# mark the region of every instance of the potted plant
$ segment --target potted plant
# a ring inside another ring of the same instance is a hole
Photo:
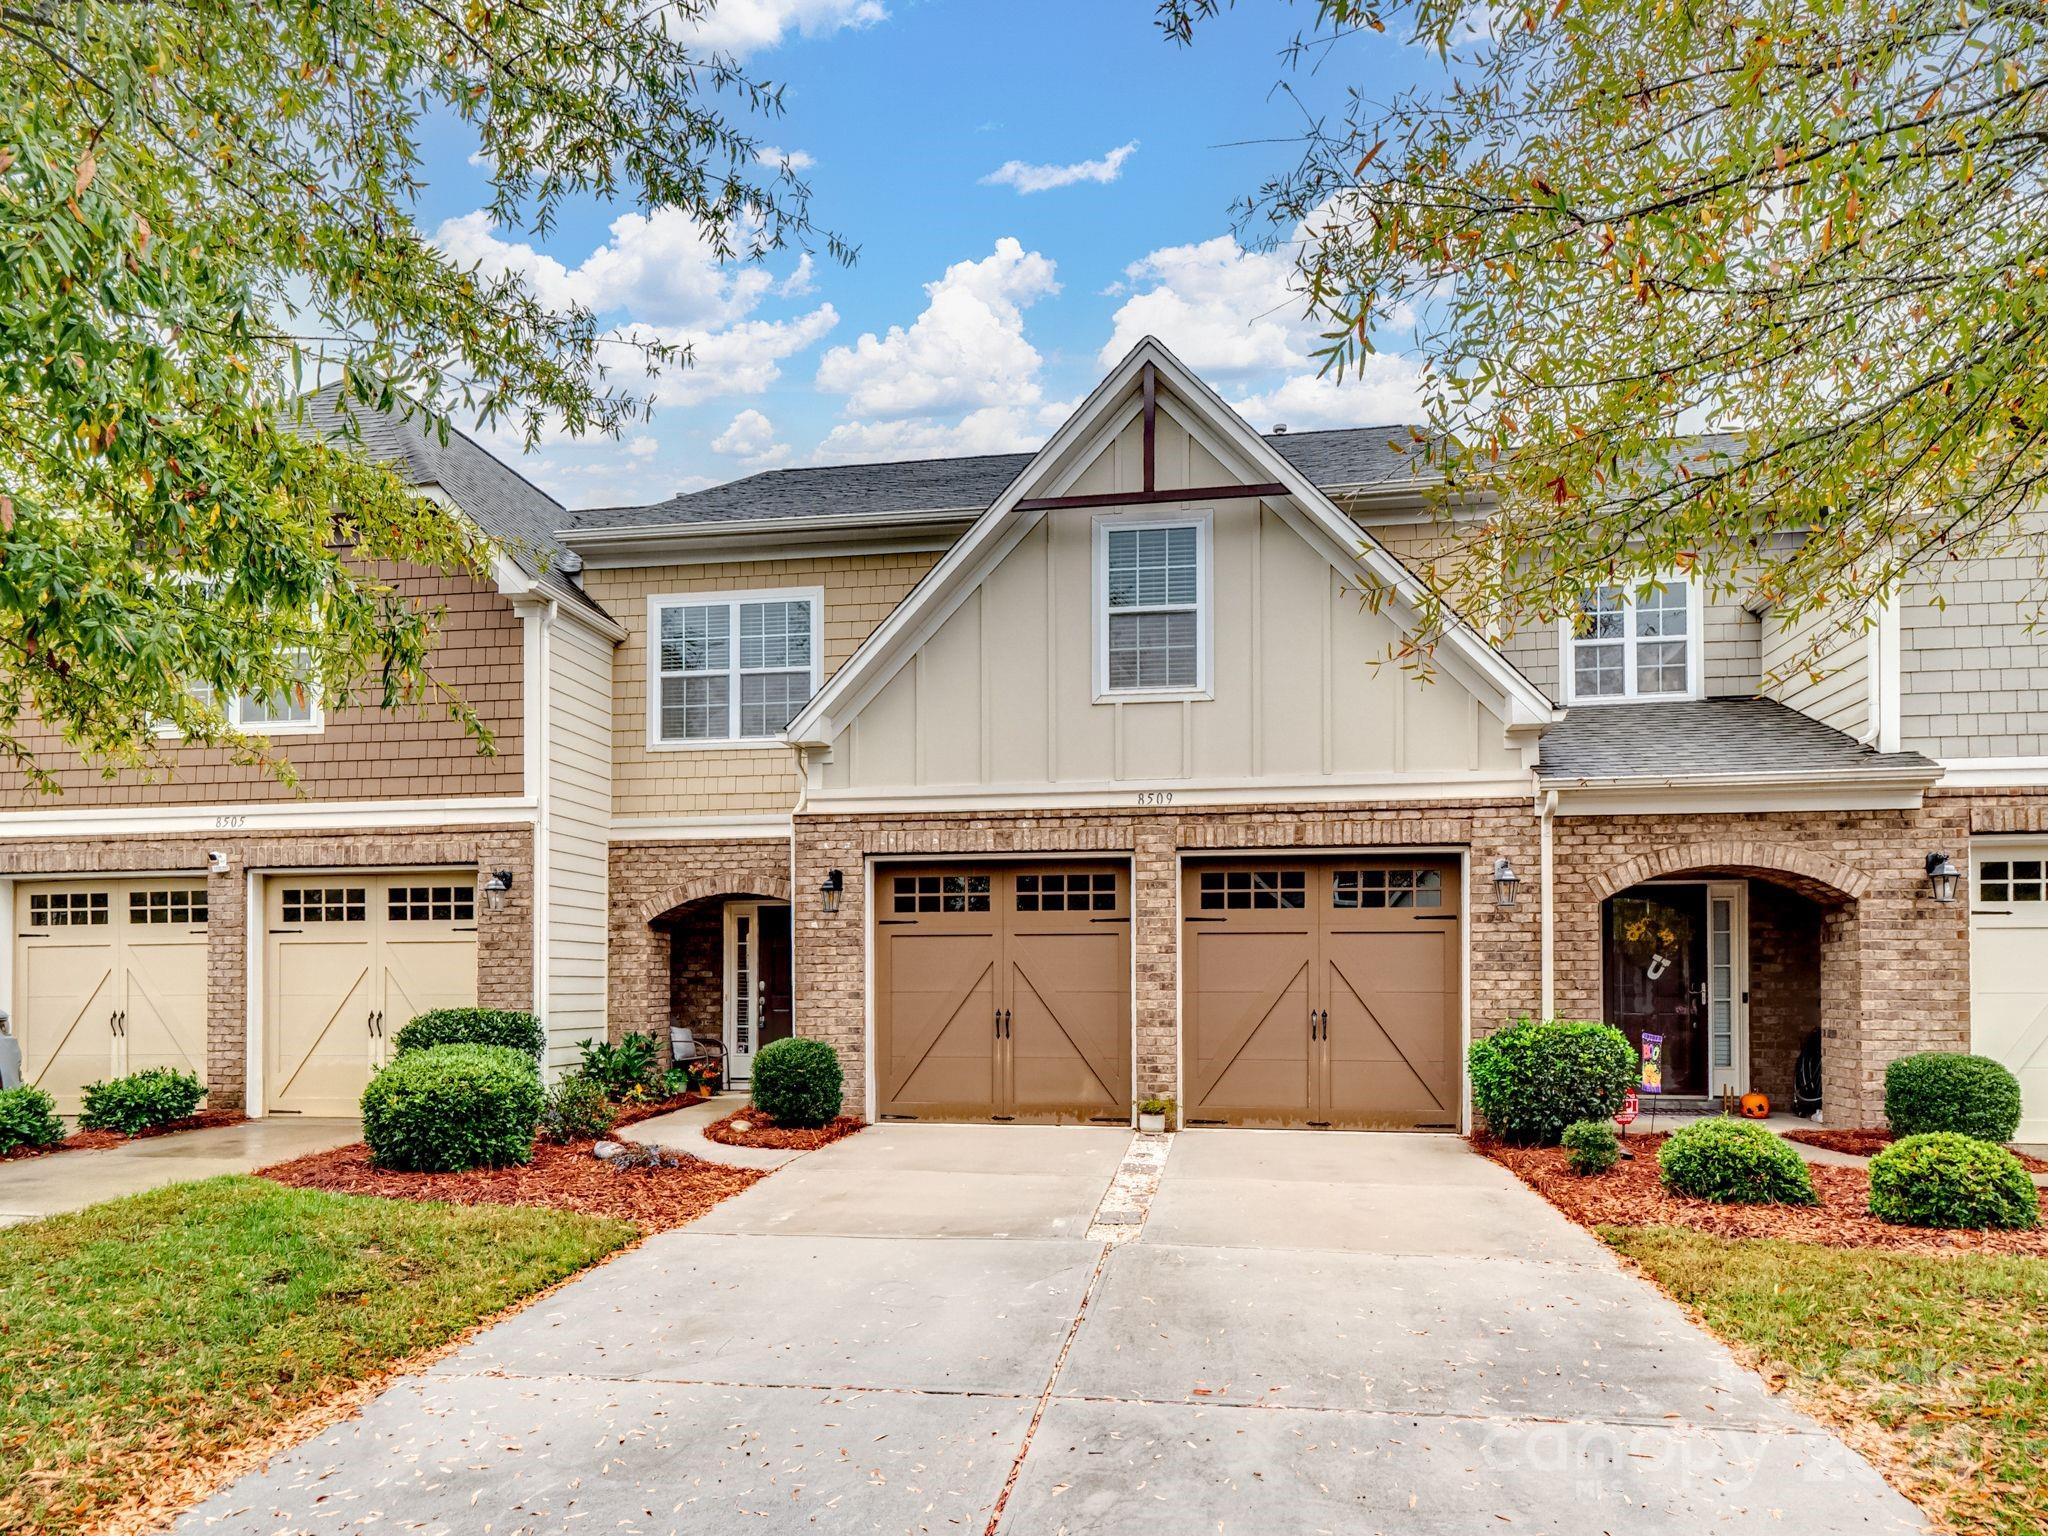
[[[1139,1101],[1137,1107],[1139,1131],[1148,1132],[1164,1132],[1168,1127],[1168,1122],[1176,1109],[1172,1098],[1150,1097]]]

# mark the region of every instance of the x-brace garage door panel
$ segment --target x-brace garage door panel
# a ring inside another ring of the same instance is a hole
[[[877,878],[876,1011],[879,1113],[892,1118],[1128,1122],[1130,1084],[1130,980],[1127,876],[1116,867],[1061,864],[987,868],[948,866],[883,869]]]
[[[1377,856],[1313,861],[1249,860],[1188,865],[1183,878],[1183,1072],[1189,1122],[1243,1125],[1455,1129],[1459,1118],[1461,1014],[1460,895],[1456,862],[1445,858]]]

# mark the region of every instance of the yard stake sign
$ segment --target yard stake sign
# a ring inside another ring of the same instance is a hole
[[[1664,1037],[1660,1034],[1645,1033],[1640,1036],[1642,1061],[1641,1086],[1642,1091],[1653,1094],[1660,1094],[1662,1090],[1663,1066],[1662,1060]]]

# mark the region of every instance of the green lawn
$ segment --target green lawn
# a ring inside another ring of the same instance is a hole
[[[0,1531],[70,1532],[90,1526],[111,1507],[143,1495],[172,1467],[196,1463],[245,1443],[354,1382],[453,1337],[479,1320],[599,1259],[638,1235],[625,1223],[535,1208],[443,1206],[296,1190],[252,1178],[230,1177],[172,1187],[0,1233]]]
[[[2048,1261],[1968,1255],[1921,1257],[1772,1241],[1731,1241],[1679,1230],[1603,1228],[1600,1235],[1774,1376],[1782,1373],[1791,1396],[1821,1416],[1875,1435],[1870,1442],[1851,1434],[1906,1493],[1949,1531],[2034,1536],[2048,1527]]]

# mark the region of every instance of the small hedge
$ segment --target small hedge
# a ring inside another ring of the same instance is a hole
[[[540,1134],[550,1141],[561,1143],[580,1140],[595,1140],[611,1129],[619,1114],[601,1084],[579,1072],[563,1077],[548,1091],[540,1123]]]
[[[450,1044],[401,1053],[371,1080],[361,1099],[364,1136],[377,1166],[400,1171],[441,1172],[529,1163],[545,1098],[535,1062],[519,1050],[500,1046]]]
[[[839,1115],[843,1100],[843,1073],[836,1050],[821,1040],[789,1037],[769,1044],[755,1056],[752,1069],[752,1103],[778,1126],[805,1128],[823,1126]]]
[[[1886,1118],[1896,1137],[1903,1139],[1931,1133],[1952,1132],[1994,1143],[2007,1143],[2016,1135],[2022,1111],[2021,1089],[2015,1077],[2004,1065],[1988,1057],[1952,1052],[1930,1052],[1896,1059],[1887,1066],[1885,1101]]]
[[[1760,1124],[1731,1118],[1699,1120],[1674,1132],[1659,1151],[1659,1172],[1663,1184],[1675,1193],[1725,1204],[1818,1204],[1818,1198],[1806,1165],[1792,1145]]]
[[[540,1020],[533,1013],[516,1010],[469,1007],[431,1010],[416,1016],[400,1028],[395,1038],[396,1054],[450,1044],[469,1044],[497,1046],[518,1050],[538,1061],[545,1049],[545,1033]]]
[[[20,1148],[51,1145],[63,1139],[64,1130],[50,1095],[32,1085],[0,1091],[0,1155]]]
[[[151,1068],[109,1081],[89,1084],[84,1088],[80,1124],[84,1129],[111,1131],[130,1136],[151,1128],[186,1118],[195,1113],[206,1091],[197,1076],[168,1068]]]
[[[2023,1165],[2007,1150],[1988,1141],[1954,1132],[1920,1134],[1897,1141],[1871,1160],[1868,1211],[1883,1222],[1921,1227],[2030,1229],[2040,1225],[2037,1190]]]
[[[1564,1130],[1561,1140],[1570,1170],[1581,1177],[1607,1172],[1620,1161],[1620,1138],[1614,1123],[1604,1120],[1586,1120],[1573,1123]]]
[[[1468,1056],[1474,1101],[1493,1136],[1514,1144],[1556,1145],[1565,1127],[1579,1121],[1612,1119],[1639,1078],[1638,1054],[1619,1030],[1603,1023],[1562,1020],[1538,1022],[1526,1018],[1471,1045]]]

